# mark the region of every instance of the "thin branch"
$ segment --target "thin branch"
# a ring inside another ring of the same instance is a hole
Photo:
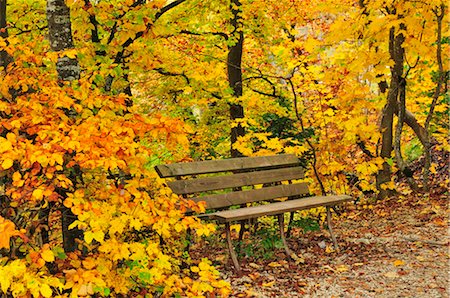
[[[271,97],[279,98],[280,96],[276,94],[276,89],[274,83],[270,81],[267,77],[262,76],[258,76],[256,77],[249,77],[242,80],[244,83],[244,81],[253,80],[262,80],[266,82],[271,86],[272,90],[272,94],[255,89],[248,83],[247,86],[249,89],[259,94]]]
[[[437,39],[436,44],[437,42],[436,56],[439,69],[439,75],[437,80],[437,84],[434,92],[431,106],[425,122],[425,128],[428,132],[430,125],[433,116],[435,107],[438,99],[441,94],[441,89],[445,78],[442,57],[442,23],[445,13],[445,7],[442,3],[440,7],[439,6],[440,11],[436,8],[431,11],[436,15],[437,19]]]
[[[171,9],[175,8],[177,6],[182,3],[186,1],[187,0],[177,0],[169,4],[162,8],[161,9],[160,11],[155,14],[155,17],[154,22],[155,22],[164,14]]]
[[[324,186],[320,178],[319,174],[317,170],[317,159],[316,150],[315,148],[307,137],[306,136],[305,140],[310,148],[311,148],[313,155],[313,170],[316,178],[320,186],[322,195],[326,195],[326,191]],[[290,77],[288,80],[287,80],[291,88],[292,94],[293,92],[294,107],[296,116],[299,121],[300,125],[301,125],[302,133],[305,133],[305,129],[304,127],[303,120],[298,111],[298,104],[297,95],[295,89],[295,87]]]
[[[170,72],[161,68],[155,68],[154,70],[160,74],[162,75],[169,76],[179,76],[183,77],[188,85],[190,84],[190,79],[183,73],[176,73]]]
[[[229,37],[226,33],[220,32],[195,32],[187,30],[181,30],[180,32],[181,34],[185,34],[199,36],[209,35],[220,36],[227,40],[229,39]]]
[[[153,22],[147,24],[145,30],[137,32],[133,38],[128,38],[122,45],[122,50],[117,53],[114,59],[114,63],[119,64],[123,61],[126,49],[138,39],[142,37],[145,33],[149,31],[156,21],[167,12],[171,9],[175,8],[177,6],[186,1],[187,0],[177,0],[160,9],[155,15]],[[113,82],[113,77],[110,75],[107,76],[105,87],[105,91],[109,91]],[[141,1],[136,1],[139,2]]]

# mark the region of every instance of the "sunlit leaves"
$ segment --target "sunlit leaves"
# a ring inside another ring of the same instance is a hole
[[[73,296],[127,294],[140,287],[163,290],[167,294],[190,292],[200,295],[205,292],[228,292],[228,284],[218,282],[220,278],[212,266],[205,269],[211,273],[202,283],[206,285],[194,291],[192,285],[197,279],[180,270],[180,252],[185,244],[183,237],[189,229],[198,230],[200,235],[208,235],[213,229],[212,225],[203,226],[199,220],[182,216],[187,209],[204,211],[204,207],[178,197],[166,191],[155,180],[155,173],[146,165],[151,156],[162,157],[161,151],[168,152],[165,158],[185,158],[189,145],[188,134],[194,132],[184,121],[160,112],[142,113],[140,106],[130,106],[132,98],[123,92],[128,83],[124,76],[133,73],[133,80],[152,68],[156,59],[146,51],[130,55],[131,51],[142,51],[150,45],[147,38],[155,36],[152,30],[148,30],[154,16],[167,3],[163,1],[139,5],[134,1],[121,1],[115,5],[102,1],[70,1],[76,48],[58,53],[51,52],[46,38],[45,17],[45,1],[35,1],[32,7],[23,0],[11,4],[13,12],[23,11],[25,17],[19,20],[16,15],[12,16],[15,27],[10,29],[8,40],[1,40],[0,46],[13,56],[14,60],[2,75],[0,110],[0,169],[6,182],[0,212],[19,221],[18,227],[7,218],[0,223],[0,247],[7,251],[14,242],[11,260],[0,265],[0,288],[2,293],[15,296],[36,296],[50,297],[65,290]],[[60,226],[52,223],[61,220],[61,206],[68,208],[78,217],[68,229],[78,228],[84,231],[83,238],[76,244],[84,251],[88,251],[89,256],[81,256],[78,252],[65,254],[59,245],[61,235]],[[83,71],[81,79],[68,83],[58,82],[55,64],[61,55],[79,59]],[[143,35],[143,40],[134,40],[125,53],[134,60],[127,65],[115,61],[125,42]],[[94,27],[89,17],[96,17],[99,40],[93,40]],[[170,53],[151,47],[152,51],[165,55],[165,61],[173,58]],[[113,79],[111,92],[105,92],[104,86],[111,75]],[[57,268],[60,279],[53,278],[47,267]],[[51,240],[50,244],[43,244],[47,232]],[[195,80],[202,80],[203,76],[195,72]],[[157,32],[164,34],[169,33],[161,28]],[[183,261],[191,261],[185,256]],[[39,15],[39,20],[32,20]]]
[[[4,248],[9,249],[10,247],[10,238],[14,236],[18,236],[23,234],[22,233],[16,230],[15,224],[9,220],[6,219],[0,216],[0,249]]]

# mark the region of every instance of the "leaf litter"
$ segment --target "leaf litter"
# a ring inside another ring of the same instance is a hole
[[[360,203],[347,206],[347,215],[334,220],[334,228],[340,248],[339,252],[326,248],[333,247],[328,233],[325,229],[305,233],[299,228],[294,228],[288,242],[290,248],[303,262],[288,261],[282,248],[276,248],[269,258],[258,255],[245,255],[241,252],[239,259],[244,272],[242,277],[235,275],[224,241],[200,241],[193,246],[191,253],[209,257],[221,272],[223,278],[230,282],[233,290],[232,297],[397,297],[449,297],[449,270],[448,199],[446,191],[430,195],[399,195],[374,204],[370,211]],[[244,242],[248,245],[258,245],[257,236],[245,235]]]

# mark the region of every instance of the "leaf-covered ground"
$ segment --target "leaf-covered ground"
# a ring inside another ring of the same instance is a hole
[[[446,191],[448,183],[448,169],[442,173],[438,172],[434,180],[435,189],[428,195],[409,195],[406,186],[402,194],[375,204],[363,203],[351,204],[346,207],[346,214],[334,220],[336,233],[341,250],[337,252],[332,251],[328,232],[324,229],[306,232],[300,227],[294,229],[293,234],[288,241],[291,249],[300,257],[298,261],[287,261],[284,250],[277,245],[272,249],[261,249],[269,246],[263,242],[264,235],[252,236],[246,235],[240,257],[244,274],[241,278],[234,274],[224,241],[219,241],[224,235],[198,242],[193,248],[194,254],[206,256],[215,261],[223,275],[232,284],[234,297],[449,297],[449,275],[448,192]],[[448,157],[440,160],[445,163]],[[274,236],[269,232],[269,238]]]

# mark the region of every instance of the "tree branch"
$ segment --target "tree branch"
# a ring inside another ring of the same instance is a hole
[[[436,56],[439,69],[439,75],[437,80],[437,84],[434,92],[431,106],[425,122],[425,129],[428,131],[434,112],[435,107],[438,99],[441,94],[441,90],[445,77],[443,66],[442,55],[442,22],[445,14],[445,7],[442,3],[438,10],[437,8],[432,10],[435,15],[437,19],[437,38],[436,42],[437,46],[436,51]]]
[[[133,38],[128,38],[122,45],[122,50],[117,53],[114,59],[114,63],[120,64],[124,58],[124,54],[127,48],[132,44],[138,39],[142,37],[145,33],[149,31],[156,21],[167,12],[172,9],[186,1],[187,0],[177,0],[160,9],[155,15],[155,17],[152,23],[148,23],[145,30],[137,32]],[[110,91],[113,80],[113,77],[110,75],[107,76],[105,87],[105,91]],[[141,1],[137,1],[136,3]]]
[[[154,70],[160,74],[162,75],[169,76],[179,76],[183,77],[188,85],[190,84],[190,79],[183,73],[176,73],[170,72],[161,68],[155,68]]]
[[[313,170],[320,187],[322,195],[326,195],[326,191],[322,181],[321,180],[319,174],[317,170],[317,157],[316,150],[315,148],[307,137],[305,137],[305,140],[310,148],[313,154]],[[294,107],[296,116],[301,125],[302,133],[305,133],[305,130],[303,120],[298,111],[298,105],[297,96],[295,91],[295,87],[291,79],[291,78],[287,79],[287,80],[291,88],[292,94],[293,92]]]
[[[202,32],[200,33],[187,30],[181,30],[180,33],[185,34],[197,36],[209,35],[220,36],[227,40],[229,39],[229,37],[226,33],[220,32]]]

